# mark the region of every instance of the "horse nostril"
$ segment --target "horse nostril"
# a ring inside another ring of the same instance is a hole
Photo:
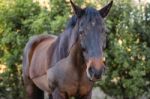
[[[92,77],[94,73],[94,70],[91,66],[88,71],[89,71],[90,76]]]
[[[103,74],[104,68],[102,68],[99,70],[95,69],[94,67],[90,67],[88,70],[90,77],[93,78],[93,77],[97,79],[100,79],[101,75]]]

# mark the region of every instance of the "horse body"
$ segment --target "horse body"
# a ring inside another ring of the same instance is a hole
[[[27,92],[32,95],[35,90],[31,89],[34,87],[32,85],[33,83],[39,88],[43,91],[47,91],[50,95],[55,89],[58,90],[59,90],[59,95],[62,95],[59,97],[65,97],[64,99],[68,98],[66,97],[77,96],[83,96],[81,97],[87,96],[87,93],[90,93],[91,90],[93,85],[93,82],[92,82],[87,78],[86,73],[86,67],[84,63],[84,61],[81,55],[81,48],[79,44],[74,44],[70,51],[70,54],[65,58],[61,60],[57,63],[58,57],[55,57],[57,45],[59,45],[60,44],[55,45],[57,41],[56,42],[56,37],[55,37],[48,35],[43,35],[36,37],[36,38],[28,43],[25,49],[28,49],[29,51],[28,50],[29,53],[25,55],[28,60],[29,63],[24,64],[23,75],[24,75],[25,83],[28,87],[27,88]],[[29,45],[30,45],[30,49],[29,50]],[[68,94],[67,95],[67,96],[64,95]],[[56,99],[58,98],[53,98]]]
[[[32,59],[30,63],[30,67],[29,74],[30,77],[33,81],[40,89],[44,90],[49,91],[47,78],[46,74],[48,68],[49,69],[51,65],[50,66],[52,58],[53,55],[54,54],[49,54],[52,48],[50,47],[53,45],[54,41],[55,40],[47,39],[38,44],[35,50],[34,49],[34,54],[32,55]],[[51,55],[52,55],[51,57],[50,55]]]
[[[35,95],[32,93],[36,93],[37,90],[38,91],[40,92],[42,90],[49,91],[47,78],[46,75],[47,70],[50,66],[49,64],[51,60],[48,59],[53,57],[48,53],[50,53],[54,50],[49,50],[51,49],[49,48],[54,49],[54,46],[52,46],[56,40],[56,37],[49,35],[40,35],[42,36],[37,36],[32,38],[27,44],[24,51],[23,71],[23,75],[24,83],[26,87],[26,91],[28,95],[28,97],[31,97],[31,99],[35,99],[32,97],[40,97],[36,94]],[[43,92],[42,95],[43,97]]]

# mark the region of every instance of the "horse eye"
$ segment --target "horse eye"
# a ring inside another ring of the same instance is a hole
[[[103,50],[107,49],[106,48],[106,44],[103,45]]]
[[[84,48],[82,48],[82,51],[85,52],[87,50]]]
[[[82,36],[84,35],[84,31],[79,31],[81,37]]]
[[[108,43],[106,39],[103,43],[103,50],[105,50],[107,46],[107,42]]]
[[[80,35],[84,35],[84,34],[83,30],[81,33],[80,31]]]

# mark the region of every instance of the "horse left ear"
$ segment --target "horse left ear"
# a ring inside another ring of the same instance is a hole
[[[105,6],[101,9],[99,11],[100,15],[104,18],[108,15],[109,12],[111,7],[112,7],[113,1],[110,2],[110,3]]]
[[[73,3],[72,0],[70,0],[70,2],[75,14],[76,14],[78,18],[82,16],[84,12],[84,10]]]

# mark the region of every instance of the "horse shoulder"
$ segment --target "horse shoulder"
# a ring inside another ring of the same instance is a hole
[[[47,68],[48,68],[49,60],[49,54],[48,56],[49,47],[51,47],[51,45],[53,42],[53,40],[52,39],[48,39],[43,41],[39,44],[38,45],[35,49],[32,57],[30,65],[30,69],[29,74],[31,79],[36,77],[41,76],[45,74],[46,74]]]

